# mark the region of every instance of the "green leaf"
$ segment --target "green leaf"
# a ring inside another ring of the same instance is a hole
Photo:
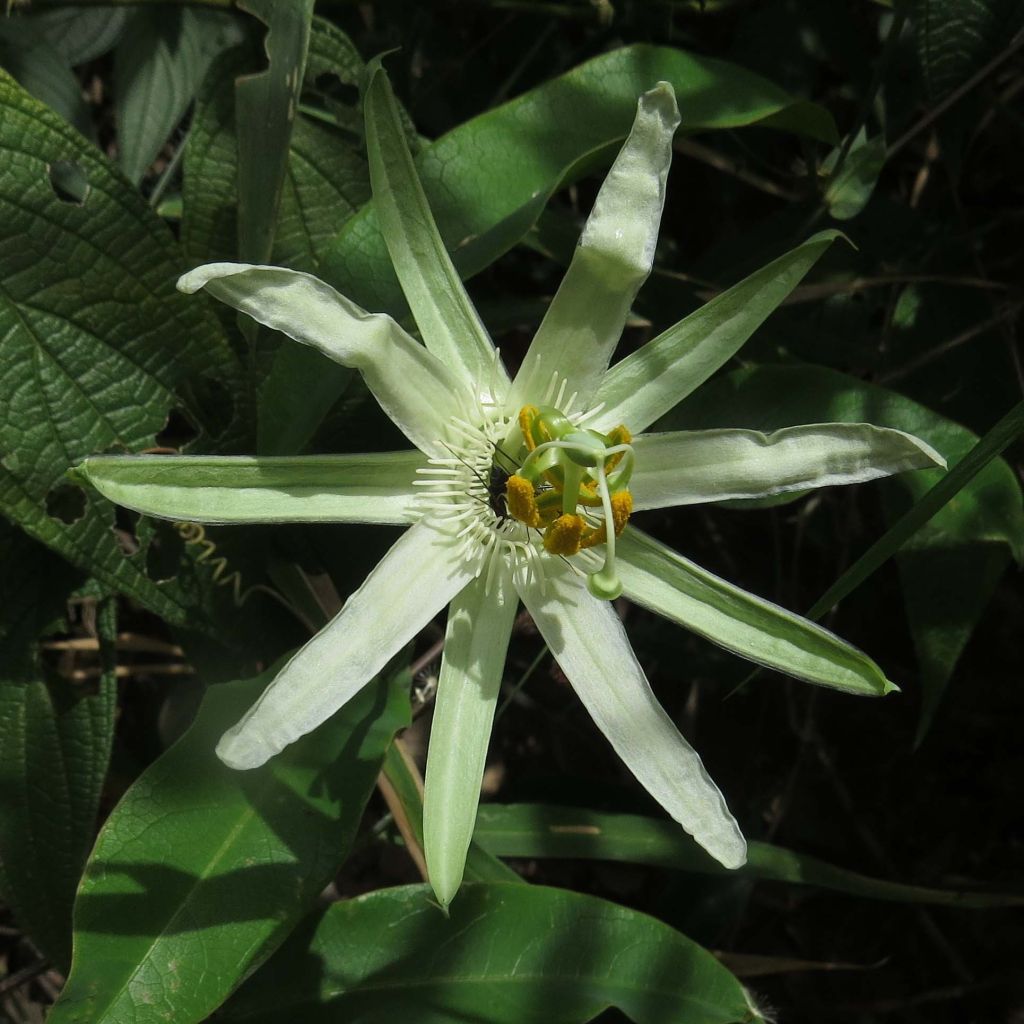
[[[1024,904],[1024,895],[930,889],[873,878],[840,868],[810,856],[762,842],[748,842],[747,863],[737,869],[725,869],[671,822],[632,815],[603,813],[584,809],[535,804],[483,804],[479,810],[474,840],[492,855],[503,857],[589,859],[630,862],[710,875],[737,876],[820,887],[869,899],[980,909]]]
[[[75,909],[75,958],[67,985],[49,1020],[54,1024],[112,1024],[130,1019],[136,1024],[173,1020],[178,1024],[203,1020],[281,941],[335,873],[347,853],[394,731],[408,722],[408,703],[402,675],[372,684],[335,717],[263,768],[240,773],[223,766],[214,755],[215,739],[260,694],[274,674],[274,669],[255,679],[210,688],[194,726],[134,783],[104,825],[84,876]]]
[[[227,419],[221,401],[201,394],[213,380],[230,391],[238,366],[211,312],[175,292],[173,282],[182,269],[179,251],[168,230],[104,158],[60,119],[0,73],[0,387],[7,399],[0,405],[0,512],[111,588],[128,593],[169,620],[181,623],[191,616],[189,595],[176,583],[157,585],[145,572],[145,549],[126,555],[112,531],[114,512],[108,504],[67,486],[64,475],[69,466],[90,454],[109,449],[136,450],[150,446],[175,407],[197,426],[215,433]],[[54,192],[48,168],[73,168],[89,185],[83,202],[64,201]],[[71,497],[68,510],[58,509],[62,497]]]
[[[963,82],[1006,46],[1008,42],[1024,23],[1024,8],[1014,0],[917,0],[913,12],[918,56],[928,91],[933,98],[939,98]]]
[[[36,9],[31,20],[70,66],[75,66],[93,60],[106,54],[118,41],[128,21],[130,12],[124,5],[90,5],[86,8],[64,7],[48,10]]]
[[[838,220],[848,220],[859,214],[869,200],[885,163],[887,150],[884,137],[880,136],[868,139],[862,129],[851,146],[837,174],[828,181],[824,194],[824,200],[832,217]],[[823,173],[830,173],[832,164],[836,163],[840,151],[836,149],[822,167]]]
[[[962,651],[1012,553],[1019,561],[1024,550],[1024,500],[1016,476],[1004,460],[995,457],[915,534],[899,557],[910,624],[925,687],[920,740]],[[978,441],[972,432],[902,395],[818,366],[760,366],[736,371],[708,384],[663,421],[663,425],[689,428],[737,425],[769,430],[809,420],[863,421],[903,430],[924,439],[945,455],[951,471],[945,479],[941,470],[925,470],[901,475],[883,484],[891,519],[911,503],[919,502],[937,482],[953,478],[958,465]]]
[[[66,678],[47,678],[39,668],[34,676],[12,678],[6,659],[0,685],[0,856],[4,890],[19,923],[60,970],[66,972],[71,960],[72,906],[85,861],[93,842],[97,814],[112,743],[117,693],[113,647],[116,621],[113,601],[103,603],[98,616],[101,674],[95,685],[71,685]],[[63,577],[59,572],[49,582],[50,593]]]
[[[115,52],[114,80],[120,166],[132,183],[139,183],[194,98],[201,80],[214,56],[238,37],[235,23],[219,12],[158,5],[143,7],[136,11],[126,28]]]
[[[344,1020],[375,1022],[407,1020],[422,1024],[468,1021],[481,1024],[580,1024],[615,1006],[637,1024],[750,1022],[763,1020],[738,981],[707,952],[668,926],[648,916],[593,897],[558,889],[497,883],[468,885],[453,903],[448,918],[431,902],[427,886],[410,886],[376,892],[334,904],[284,947],[273,962],[224,1008],[224,1021],[252,1024],[299,1020],[307,1024]]]
[[[94,132],[90,113],[82,95],[82,87],[71,70],[68,62],[39,29],[35,19],[0,19],[0,64],[32,95],[60,115],[86,137],[93,138]]]
[[[239,159],[238,170],[238,223],[239,259],[265,264],[270,257],[289,155],[289,148],[308,50],[313,0],[282,4],[274,0],[239,0],[238,7],[259,19],[268,27],[264,45],[269,63],[265,71],[238,79],[235,86]]]

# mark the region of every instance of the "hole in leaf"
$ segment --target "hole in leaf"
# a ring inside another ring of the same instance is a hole
[[[326,98],[334,100],[353,108],[357,107],[359,100],[359,91],[356,86],[342,81],[334,71],[326,71],[317,76],[314,81],[314,88]]]
[[[57,161],[48,166],[49,182],[54,193],[60,201],[75,205],[83,206],[88,197],[91,188],[86,174],[78,164],[70,161]]]
[[[137,534],[137,525],[139,521],[139,514],[119,506],[115,505],[115,522],[111,529],[119,548],[126,557],[132,557],[139,551],[140,543]]]
[[[55,487],[47,494],[46,503],[46,511],[49,516],[69,525],[74,523],[83,518],[86,508],[86,496],[83,488],[70,484],[62,484]]]
[[[181,409],[172,409],[163,428],[155,437],[156,447],[181,450],[199,436],[199,430],[189,417]]]
[[[173,525],[164,521],[156,521],[153,526],[146,554],[146,573],[155,583],[170,580],[177,576],[184,547],[183,539]]]

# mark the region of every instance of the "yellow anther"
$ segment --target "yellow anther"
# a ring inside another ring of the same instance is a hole
[[[615,536],[621,535],[627,523],[632,511],[632,496],[628,490],[621,490],[610,496]],[[581,539],[580,547],[586,549],[607,542],[606,525],[602,522],[599,526],[587,529]]]
[[[540,526],[542,521],[532,483],[517,474],[508,477],[506,488],[506,505],[509,515],[530,527],[536,528]]]
[[[625,425],[620,424],[611,430],[607,435],[609,447],[632,443],[632,437],[631,433]],[[624,457],[626,452],[618,452],[607,459],[605,463],[605,471],[610,474]]]
[[[538,408],[532,405],[523,406],[518,415],[518,423],[528,451],[533,451],[537,444],[534,435],[534,429],[540,415]],[[544,438],[545,441],[551,438]]]
[[[544,534],[543,541],[545,550],[550,554],[567,556],[576,554],[581,548],[581,538],[585,529],[585,523],[581,516],[574,514],[567,514],[559,517],[548,527]]]

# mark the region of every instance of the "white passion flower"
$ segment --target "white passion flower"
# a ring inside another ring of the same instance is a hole
[[[639,782],[711,855],[730,868],[745,863],[745,839],[700,760],[656,700],[610,600],[620,594],[756,663],[807,681],[862,695],[881,695],[894,688],[870,658],[821,627],[717,578],[626,523],[633,512],[691,503],[757,497],[865,480],[945,463],[940,455],[913,435],[867,424],[820,424],[787,428],[768,435],[745,429],[644,434],[648,427],[726,362],[828,247],[835,233],[821,233],[719,296],[608,369],[636,292],[651,271],[678,113],[672,87],[662,82],[641,98],[631,132],[604,182],[563,282],[551,302],[519,372],[510,379],[444,248],[413,165],[386,75],[378,66],[370,75],[364,97],[367,143],[375,212],[423,343],[385,315],[368,313],[311,275],[273,267],[217,263],[187,273],[178,284],[188,294],[201,290],[361,374],[377,400],[415,448],[386,454],[288,457],[100,456],[87,459],[77,473],[113,501],[151,515],[209,524],[330,521],[409,525],[330,624],[298,651],[216,750],[226,765],[253,769],[325,720],[349,700],[446,605],[449,611],[426,773],[425,852],[431,885],[444,906],[458,891],[472,834],[494,710],[517,606],[521,601],[595,722]]]

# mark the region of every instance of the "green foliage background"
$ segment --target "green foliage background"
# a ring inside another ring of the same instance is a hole
[[[617,0],[331,3],[238,0],[233,4],[18,5],[0,24],[0,417],[0,1017],[14,1021],[86,1022],[334,1020],[744,1022],[775,1008],[785,1021],[999,1021],[1021,1010],[1021,820],[1022,596],[1020,249],[1024,5],[1017,0],[858,2]],[[272,665],[330,614],[392,541],[386,530],[320,526],[186,531],[124,513],[68,480],[66,471],[87,454],[155,449],[272,454],[388,450],[394,430],[350,371],[173,288],[181,271],[214,259],[272,262],[316,273],[369,309],[407,315],[371,206],[358,94],[365,59],[387,56],[421,178],[446,242],[505,358],[517,362],[561,275],[603,172],[629,127],[637,95],[662,78],[674,83],[683,116],[654,273],[635,305],[624,352],[820,229],[839,226],[854,245],[835,245],[730,366],[665,418],[671,429],[866,420],[919,434],[950,460],[945,492],[937,470],[770,505],[647,513],[650,532],[728,579],[800,612],[842,578],[816,613],[878,661],[903,694],[867,703],[771,677],[633,607],[623,610],[637,652],[666,708],[697,746],[752,841],[749,865],[727,874],[660,816],[601,741],[525,619],[514,635],[467,886],[446,920],[415,883],[434,635],[425,636],[342,713],[264,768],[240,776],[215,761],[212,739],[266,683]],[[881,536],[875,574],[858,558]]]

